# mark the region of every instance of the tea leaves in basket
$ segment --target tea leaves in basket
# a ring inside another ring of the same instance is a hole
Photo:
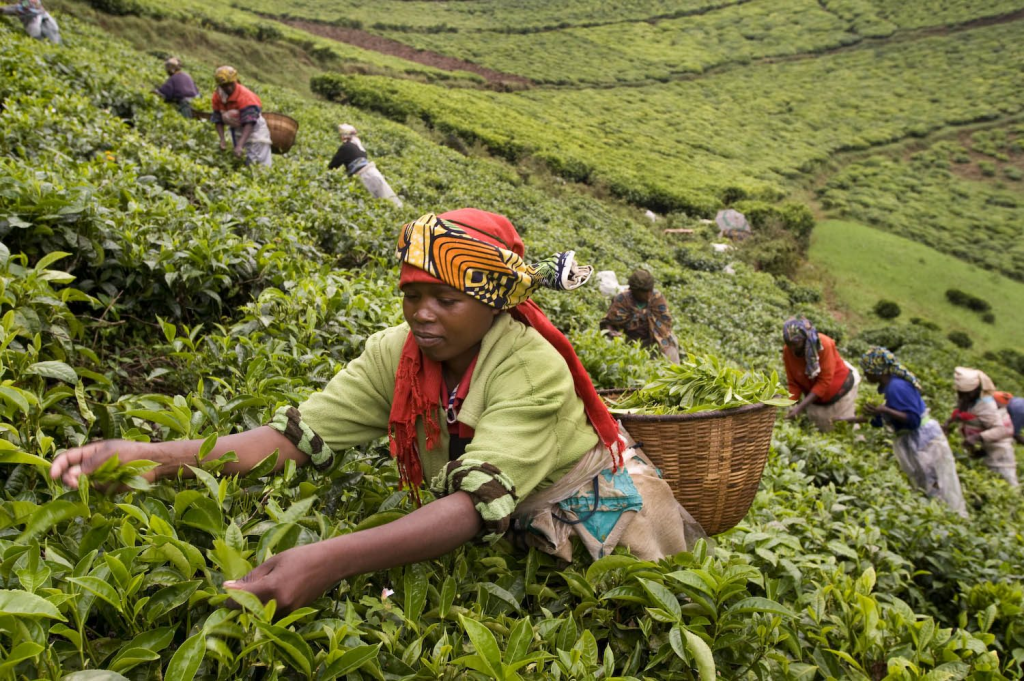
[[[763,403],[775,406],[786,406],[793,403],[791,399],[780,397],[788,392],[780,382],[777,372],[744,371],[728,365],[719,358],[712,355],[699,356],[689,353],[679,364],[666,366],[658,377],[639,390],[628,394],[613,405],[616,412],[655,414],[676,414],[736,408],[745,405]]]

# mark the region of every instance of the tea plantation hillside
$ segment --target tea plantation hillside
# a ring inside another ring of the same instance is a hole
[[[888,435],[871,429],[812,436],[801,424],[778,423],[761,489],[744,523],[710,543],[656,564],[617,554],[565,566],[538,552],[467,545],[440,559],[345,581],[316,602],[285,617],[236,591],[240,610],[228,609],[223,584],[284,550],[393,520],[412,508],[383,445],[345,451],[324,471],[263,463],[247,477],[217,476],[224,460],[199,462],[195,478],[147,485],[138,477],[119,478],[130,490],[108,496],[92,485],[114,482],[108,469],[74,492],[48,479],[49,463],[60,450],[99,437],[151,440],[215,437],[263,424],[277,407],[303,399],[359,353],[367,336],[400,319],[393,254],[396,227],[423,212],[472,205],[509,214],[534,254],[572,246],[581,260],[625,274],[640,263],[655,270],[676,314],[682,345],[744,366],[779,368],[779,324],[795,311],[809,314],[853,356],[875,342],[894,348],[925,383],[925,398],[938,415],[952,407],[952,367],[965,363],[982,367],[1005,389],[1024,390],[1024,374],[956,347],[923,324],[896,324],[853,335],[829,318],[815,291],[735,262],[712,253],[703,233],[684,248],[632,217],[637,211],[563,188],[539,185],[499,162],[465,158],[378,114],[310,99],[248,78],[269,110],[287,111],[301,122],[299,144],[265,171],[242,167],[218,150],[211,126],[184,119],[149,93],[161,62],[68,15],[57,14],[68,43],[60,47],[31,40],[11,21],[0,28],[0,678],[27,679],[701,679],[1019,679],[1024,661],[1024,546],[1020,534],[1024,500],[975,460],[957,460],[971,519],[960,518],[911,488],[892,458]],[[580,296],[539,299],[556,324],[568,332],[599,387],[642,383],[651,367],[638,347],[607,340],[593,331],[606,303],[590,288]],[[326,169],[340,119],[372,131],[363,140],[407,207],[369,200],[360,186]]]
[[[1021,108],[1014,77],[1023,10],[1019,2],[924,1],[908,6],[866,1],[853,3],[762,0],[745,2],[617,3],[614,10],[585,2],[505,5],[467,0],[456,3],[276,3],[269,1],[229,9],[190,0],[171,6],[146,0],[87,0],[110,14],[89,11],[82,0],[53,0],[58,7],[86,16],[144,49],[216,62],[218,54],[239,54],[251,75],[288,87],[311,74],[315,91],[405,121],[420,118],[435,136],[459,148],[474,147],[535,170],[539,162],[565,179],[586,183],[640,206],[707,216],[725,204],[749,211],[749,202],[794,197],[829,215],[862,221],[1019,280],[1020,223],[1014,212],[1021,198],[1024,153],[1015,139]],[[927,188],[916,187],[917,167],[901,180],[872,169],[873,190],[845,198],[850,177],[866,178],[858,169],[873,153],[905,163],[902,150],[960,137],[969,140],[972,133],[1001,136],[1002,144],[986,141],[967,154],[998,154],[977,164],[974,177],[964,173],[963,153],[929,157]],[[993,347],[1013,347],[1018,341],[998,324],[975,337],[995,336]],[[897,288],[884,297],[912,305]],[[949,332],[971,324],[966,317],[943,329]],[[950,196],[970,198],[946,207]],[[421,61],[416,65],[386,52]]]
[[[1020,0],[986,2],[925,0],[912,3],[892,3],[881,0],[859,0],[852,2],[800,0],[691,0],[684,2],[641,1],[610,4],[583,0],[554,3],[535,2],[499,3],[477,0],[443,3],[394,0],[370,4],[354,0],[285,3],[257,0],[246,7],[271,17],[312,20],[341,26],[358,27],[422,49],[454,56],[498,70],[524,76],[537,83],[561,85],[608,85],[664,80],[729,64],[744,64],[753,59],[815,53],[883,38],[904,38],[919,30],[961,26],[978,20],[994,22],[1024,9]]]
[[[380,111],[399,119],[418,115],[437,127],[481,142],[497,154],[513,160],[527,154],[542,160],[567,178],[605,185],[617,196],[659,210],[682,210],[708,216],[724,204],[747,198],[775,200],[787,194],[787,184],[839,152],[866,149],[953,125],[1020,114],[1022,101],[1013,76],[1020,64],[1021,23],[1010,23],[831,54],[812,59],[764,63],[714,73],[701,78],[627,88],[529,90],[513,93],[455,89],[371,76],[322,76],[313,84],[316,92]],[[643,120],[642,129],[622,123]]]

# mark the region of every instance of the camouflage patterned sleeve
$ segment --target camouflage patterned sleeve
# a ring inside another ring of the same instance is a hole
[[[282,407],[276,411],[272,419],[268,425],[282,434],[303,453],[310,457],[314,466],[319,469],[326,468],[333,461],[334,452],[302,419],[301,413],[294,407]]]
[[[431,490],[436,496],[445,496],[461,491],[470,495],[478,512],[483,520],[484,526],[481,537],[484,542],[493,543],[502,538],[509,528],[511,515],[518,503],[514,485],[511,480],[493,465],[483,461],[470,459],[460,459],[449,463],[437,475],[430,484]]]

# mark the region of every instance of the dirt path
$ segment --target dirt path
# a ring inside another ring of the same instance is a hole
[[[447,71],[466,71],[482,76],[490,85],[503,89],[521,89],[532,86],[532,82],[524,77],[492,70],[467,61],[425,50],[419,50],[408,45],[361,30],[302,20],[289,20],[277,18],[280,22],[310,33],[362,48],[378,52]]]

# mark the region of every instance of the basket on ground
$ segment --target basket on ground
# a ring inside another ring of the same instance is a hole
[[[295,141],[299,125],[296,120],[283,114],[272,112],[264,112],[263,116],[267,124],[271,138],[271,149],[273,153],[283,154],[288,152],[292,147]]]
[[[767,458],[776,416],[776,407],[764,404],[754,404],[726,410],[670,415],[616,414],[625,428],[662,472],[675,497],[700,524],[710,536],[734,527],[746,515],[756,494]]]

